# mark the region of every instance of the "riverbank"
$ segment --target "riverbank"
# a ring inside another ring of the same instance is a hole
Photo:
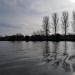
[[[26,35],[28,36],[20,35],[14,35],[8,36],[0,37],[0,41],[75,41],[75,35],[65,35],[67,36],[63,35],[58,34],[54,35],[47,35],[49,36],[41,35],[34,35],[30,36]]]

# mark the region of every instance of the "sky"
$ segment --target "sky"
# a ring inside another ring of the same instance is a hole
[[[34,32],[35,32],[42,29],[42,21],[44,16],[48,16],[51,17],[51,14],[55,12],[59,13],[58,14],[65,10],[70,12],[71,14],[72,10],[75,10],[75,0],[0,0],[0,35],[9,35],[19,33],[23,33],[21,34],[28,35],[26,34],[30,35]],[[72,32],[71,26],[69,29],[71,29],[68,31]],[[59,33],[60,32],[62,33],[61,29],[59,29]]]

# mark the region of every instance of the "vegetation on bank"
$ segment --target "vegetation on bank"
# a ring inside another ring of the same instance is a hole
[[[22,35],[14,35],[8,36],[0,37],[0,41],[66,41],[64,40],[69,41],[75,41],[75,35],[66,35],[66,39],[65,40],[65,35],[55,34],[57,35],[48,35],[47,37],[44,35],[37,35],[25,36],[21,34]]]

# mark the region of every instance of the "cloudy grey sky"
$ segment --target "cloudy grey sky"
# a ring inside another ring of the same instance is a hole
[[[0,35],[1,35],[11,34],[22,33],[26,35],[26,34],[30,34],[34,31],[40,30],[41,29],[42,21],[43,16],[47,16],[45,15],[52,16],[50,15],[54,12],[58,12],[59,13],[64,10],[68,10],[70,11],[74,9],[75,9],[75,0],[0,0]]]

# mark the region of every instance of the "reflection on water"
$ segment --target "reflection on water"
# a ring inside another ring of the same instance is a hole
[[[50,48],[49,44],[51,44],[49,42],[45,42],[45,48],[44,48],[44,53],[43,56],[45,60],[44,60],[45,62],[49,63],[49,62],[52,62],[52,65],[56,67],[60,66],[65,69],[64,69],[66,72],[75,72],[75,63],[74,62],[75,62],[75,55],[72,55],[70,53],[68,53],[68,50],[70,46],[72,47],[73,46],[73,43],[72,44],[70,43],[70,45],[68,45],[68,47],[67,46],[68,43],[66,41],[64,42],[64,48],[63,48],[64,49],[61,55],[61,57],[59,56],[60,55],[58,51],[58,48],[60,43],[59,42],[52,42],[53,43],[53,47],[52,48],[53,51],[51,52],[51,48]],[[60,49],[61,49],[61,48]],[[68,49],[67,48],[68,48]]]
[[[3,75],[57,75],[55,74],[60,75],[74,75],[75,73],[74,74],[75,70],[75,42],[12,42],[14,43],[10,42],[0,42],[0,74]],[[70,74],[67,74],[68,73]]]

